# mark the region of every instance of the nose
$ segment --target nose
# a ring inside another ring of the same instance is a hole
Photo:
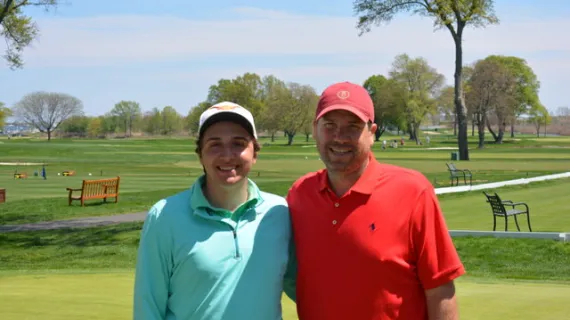
[[[220,154],[220,158],[225,159],[223,160],[228,160],[232,158],[233,156],[233,150],[230,146],[226,146],[221,150]]]
[[[351,141],[351,136],[348,129],[344,128],[341,127],[336,130],[333,137],[335,142],[345,143]]]

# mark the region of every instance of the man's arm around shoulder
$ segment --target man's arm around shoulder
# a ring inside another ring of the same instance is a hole
[[[453,280],[435,288],[426,290],[426,295],[428,314],[428,320],[457,320],[459,319],[456,295],[455,292],[455,285]]]

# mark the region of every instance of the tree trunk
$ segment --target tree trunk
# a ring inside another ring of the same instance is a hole
[[[275,140],[275,133],[271,133],[271,142],[274,142]]]
[[[535,126],[536,128],[537,134],[537,138],[541,137],[540,136],[540,123]]]
[[[286,134],[288,141],[287,145],[290,146],[292,145],[293,139],[295,135],[294,133],[292,134],[288,132]]]
[[[475,130],[475,124],[476,120],[475,122],[475,117],[472,117],[472,136],[474,136]]]
[[[454,126],[453,124],[454,132],[454,136],[457,136],[457,115],[455,115],[454,118]]]
[[[498,135],[496,141],[494,141],[498,144],[502,144],[504,136],[505,131],[503,126],[503,128],[502,129],[500,125]]]
[[[486,113],[481,114],[480,112],[477,117],[478,119],[478,125],[477,123],[479,141],[478,146],[479,150],[484,148],[485,134],[485,124],[487,121]]]
[[[456,109],[458,129],[458,137],[459,160],[469,160],[468,138],[467,129],[466,107],[463,95],[462,78],[463,59],[462,54],[462,34],[465,24],[458,21],[457,33],[454,35],[455,49],[455,65],[454,82],[455,86],[454,95],[454,101]]]
[[[489,131],[492,135],[494,140],[497,141],[497,136],[495,132],[494,132],[488,119],[488,117],[485,122],[486,122],[487,127]]]
[[[413,128],[414,142],[415,140],[417,146],[418,144],[419,146],[420,142],[418,138],[418,133],[420,125],[421,124],[415,124]]]
[[[379,125],[375,133],[375,141],[379,141],[380,138],[385,131],[386,129],[386,127],[381,127]]]
[[[47,132],[48,137],[48,141],[52,140],[51,139],[51,133],[52,133],[51,129],[48,129]]]
[[[305,133],[307,134],[305,134],[306,138],[306,142],[310,142],[309,141],[310,134]]]
[[[504,136],[506,129],[506,122],[500,118],[499,117],[498,133],[495,140],[495,143],[500,144],[502,144]]]
[[[511,124],[511,138],[514,138],[515,137],[514,130],[515,127],[514,120]]]

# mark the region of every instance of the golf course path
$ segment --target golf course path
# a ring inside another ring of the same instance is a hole
[[[147,213],[145,212],[140,212],[138,213],[122,214],[110,216],[102,216],[98,217],[82,218],[66,220],[50,221],[34,223],[14,225],[0,225],[0,233],[27,231],[47,230],[71,228],[85,228],[99,226],[116,224],[130,222],[144,221]]]

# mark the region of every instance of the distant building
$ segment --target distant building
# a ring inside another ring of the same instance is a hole
[[[6,123],[0,133],[4,135],[8,135],[12,136],[17,135],[23,135],[35,133],[37,133],[40,131],[35,128],[25,123],[12,122],[10,123]]]

